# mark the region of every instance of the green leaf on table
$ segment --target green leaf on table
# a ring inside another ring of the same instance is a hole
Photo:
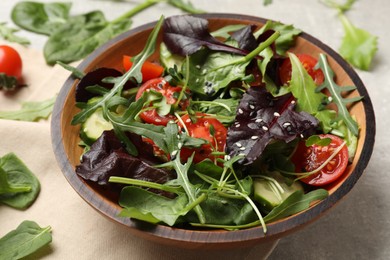
[[[56,97],[54,97],[47,100],[36,102],[23,102],[20,110],[10,111],[0,111],[0,119],[16,120],[33,122],[37,121],[41,119],[47,119],[52,112]]]
[[[50,36],[44,47],[44,55],[48,64],[54,64],[58,61],[68,63],[82,59],[103,44],[118,34],[127,30],[131,25],[131,20],[127,19],[116,22],[108,22],[101,11],[94,11],[86,14],[70,17],[67,22],[56,29]]]
[[[357,1],[355,0],[347,0],[343,2],[345,3],[340,3],[336,0],[322,0],[320,1],[329,7],[340,10],[341,12],[345,12],[351,9],[352,5]]]
[[[353,119],[346,106],[347,104],[359,101],[364,97],[358,96],[350,98],[344,98],[342,95],[343,93],[355,90],[357,88],[354,86],[346,86],[342,87],[336,84],[334,80],[335,75],[334,72],[329,65],[327,61],[327,58],[325,54],[320,54],[320,55],[317,67],[323,71],[325,79],[321,86],[317,87],[317,93],[326,88],[330,93],[331,97],[331,101],[337,105],[338,110],[337,114],[337,118],[333,119],[333,121],[343,120],[346,125],[353,134],[357,136],[359,131],[357,122]]]
[[[12,10],[11,17],[14,23],[20,27],[24,29],[35,33],[49,35],[56,31],[58,27],[63,25],[67,23],[71,6],[71,3],[65,2],[42,3],[29,1],[17,2]]]
[[[317,189],[305,194],[301,189],[297,191],[292,194],[278,206],[274,208],[271,212],[264,217],[264,222],[270,222],[275,221],[302,211],[310,207],[310,203],[314,202],[318,200],[324,200],[328,195],[328,191],[324,189]]]
[[[378,49],[377,45],[378,37],[373,35],[367,31],[359,28],[355,27],[345,15],[341,13],[339,17],[344,27],[345,33],[342,43],[339,49],[340,54],[349,62],[355,67],[364,70],[369,70],[373,59]]]
[[[30,44],[30,41],[26,38],[16,35],[15,33],[19,31],[18,29],[8,27],[5,22],[0,22],[0,37],[1,37],[5,40],[9,41],[10,42],[18,43],[23,45],[27,45]]]
[[[263,5],[266,6],[272,4],[273,1],[271,0],[263,0]]]
[[[40,191],[40,185],[39,181],[36,177],[20,159],[13,153],[9,153],[0,158],[0,180],[8,182],[6,184],[2,183],[0,186],[0,202],[8,205],[15,208],[22,209],[29,207],[33,203],[37,197]]]
[[[37,251],[47,245],[52,241],[51,228],[50,226],[42,228],[36,223],[32,221],[23,221],[16,229],[9,232],[4,237],[0,238],[0,259],[20,259],[29,255]]]
[[[193,5],[190,1],[180,0],[167,0],[167,3],[185,12],[192,14],[201,14],[206,12],[204,11],[199,9],[193,6]]]

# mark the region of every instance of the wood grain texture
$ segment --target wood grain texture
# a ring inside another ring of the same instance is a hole
[[[366,167],[372,152],[375,136],[375,118],[371,102],[365,87],[356,73],[337,53],[318,40],[307,34],[302,33],[292,51],[297,53],[302,52],[316,56],[320,53],[326,53],[331,67],[337,76],[336,81],[341,86],[355,85],[358,89],[349,95],[353,96],[358,95],[364,96],[364,100],[354,105],[350,110],[357,120],[360,127],[360,135],[357,152],[354,160],[345,173],[337,182],[327,187],[330,194],[328,198],[311,206],[308,210],[287,218],[268,224],[268,233],[264,235],[261,227],[235,231],[216,230],[210,231],[178,229],[161,225],[151,225],[128,219],[116,217],[120,210],[120,208],[116,201],[110,200],[105,193],[90,185],[77,176],[74,170],[79,161],[82,150],[78,145],[80,140],[78,135],[79,127],[70,125],[71,120],[78,111],[75,106],[74,93],[77,80],[70,78],[64,83],[55,105],[52,120],[52,141],[55,154],[62,171],[70,184],[81,197],[96,210],[108,218],[127,227],[131,232],[140,237],[164,244],[189,248],[216,248],[247,247],[266,241],[277,239],[301,228],[318,218],[340,200],[349,192],[361,175]],[[121,70],[122,54],[135,55],[142,50],[147,38],[155,23],[151,23],[126,32],[98,49],[82,62],[78,68],[83,71],[87,72],[99,67],[111,67]],[[230,24],[255,24],[260,26],[267,21],[257,17],[229,14],[207,14],[201,16],[209,20],[211,30]],[[158,59],[158,49],[151,59]]]

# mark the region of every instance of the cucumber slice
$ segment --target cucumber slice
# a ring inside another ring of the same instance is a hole
[[[183,57],[173,54],[169,51],[164,43],[161,43],[160,46],[160,62],[163,67],[168,68],[173,68],[175,64],[180,68],[183,61]]]
[[[113,127],[111,123],[106,120],[103,116],[103,114],[102,109],[97,109],[81,126],[80,136],[87,144],[91,144],[97,140],[102,134],[104,131],[113,129]]]
[[[289,183],[288,179],[277,172],[273,172],[268,175],[270,176],[265,176],[262,178],[258,178],[254,180],[254,197],[255,201],[259,202],[267,211],[271,211],[275,207],[279,205],[288,197],[293,193],[298,190],[303,190],[303,187],[300,182],[294,182],[290,185],[287,184]]]

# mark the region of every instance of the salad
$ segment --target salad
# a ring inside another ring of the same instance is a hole
[[[76,89],[76,102],[81,111],[72,119],[72,124],[80,126],[80,135],[85,151],[75,171],[79,176],[106,189],[117,199],[122,210],[119,216],[184,228],[215,228],[233,230],[261,226],[266,233],[268,223],[302,211],[328,196],[327,187],[343,175],[355,153],[359,131],[359,126],[347,109],[347,104],[360,101],[361,97],[346,99],[343,94],[354,90],[355,86],[340,86],[335,83],[335,76],[325,54],[314,57],[307,53],[295,53],[289,52],[300,32],[292,26],[270,21],[260,27],[238,24],[210,31],[207,19],[185,15],[159,19],[142,52],[133,57],[123,56],[123,72],[110,68],[99,68],[82,75]],[[158,46],[159,61],[147,60],[155,52]],[[157,37],[161,31],[163,42],[157,46]]]

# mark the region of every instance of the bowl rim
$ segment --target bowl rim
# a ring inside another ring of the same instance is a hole
[[[67,97],[72,88],[74,80],[70,75],[61,88],[54,106],[51,123],[51,130],[52,146],[59,166],[66,179],[81,197],[96,210],[105,216],[132,229],[139,234],[146,232],[146,237],[159,237],[167,240],[194,243],[235,243],[256,240],[279,238],[304,225],[313,221],[343,198],[352,188],[364,171],[367,166],[373,150],[375,139],[375,116],[372,104],[366,88],[355,70],[335,51],[327,45],[303,31],[299,36],[322,49],[338,63],[351,79],[360,95],[365,97],[362,102],[364,109],[367,124],[365,137],[360,158],[351,174],[340,186],[336,191],[314,206],[301,213],[296,217],[287,218],[281,222],[267,223],[267,234],[263,233],[261,226],[240,230],[231,231],[223,230],[213,230],[209,231],[184,229],[162,225],[153,225],[130,219],[118,217],[117,212],[113,215],[111,205],[106,201],[102,201],[89,189],[81,188],[84,184],[81,178],[77,176],[68,159],[61,137],[61,112]],[[117,42],[122,41],[142,31],[153,28],[157,20],[137,27],[117,36],[94,51],[78,65],[78,69],[82,71],[97,57],[104,52],[106,48]],[[241,19],[263,24],[271,19],[267,19],[249,15],[226,13],[207,13],[193,16],[209,19]]]

